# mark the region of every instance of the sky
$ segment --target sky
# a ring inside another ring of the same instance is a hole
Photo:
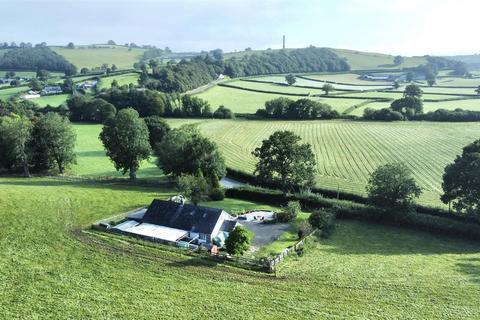
[[[286,35],[286,46],[290,48],[309,46],[341,48],[404,55],[443,55],[480,53],[480,45],[476,36],[480,26],[480,1],[474,0],[321,0],[130,0],[0,0],[0,42],[8,41],[39,43],[44,41],[51,45],[66,45],[69,41],[79,44],[105,43],[111,39],[120,44],[129,43],[156,45],[161,48],[167,46],[176,51],[196,51],[220,48],[226,52],[239,51],[249,47],[254,49],[281,48],[282,36]]]

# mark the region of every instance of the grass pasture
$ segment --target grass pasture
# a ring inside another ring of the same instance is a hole
[[[29,87],[27,86],[20,86],[18,87],[14,87],[3,89],[0,90],[0,100],[6,100],[13,96],[23,93],[29,90]]]
[[[440,205],[439,198],[441,191],[441,178],[445,166],[453,161],[465,145],[472,142],[480,137],[480,123],[399,122],[395,123],[348,121],[284,121],[207,120],[198,122],[202,132],[216,141],[226,158],[228,166],[248,172],[253,172],[255,160],[250,152],[276,130],[290,130],[300,135],[304,140],[312,145],[317,161],[317,185],[334,190],[338,188],[345,191],[363,194],[366,182],[370,173],[381,164],[394,161],[403,161],[412,170],[415,178],[424,190],[421,200],[424,204]],[[173,124],[178,125],[189,120],[169,120]]]
[[[472,319],[480,317],[479,246],[474,243],[390,227],[343,221],[337,222],[337,230],[331,239],[311,243],[303,257],[291,257],[280,266],[277,277],[215,264],[160,247],[139,246],[120,237],[106,238],[82,233],[78,230],[96,220],[147,204],[155,197],[164,198],[171,194],[170,190],[103,183],[74,182],[62,179],[36,178],[30,179],[0,178],[0,215],[2,223],[0,263],[0,312],[5,319],[65,318],[140,319],[195,319],[227,318],[246,319],[256,318],[269,319],[330,318]],[[215,205],[229,210],[236,207],[252,208],[260,204],[228,199]]]
[[[109,65],[115,64],[119,69],[132,68],[133,64],[139,60],[145,50],[144,49],[136,48],[130,50],[126,47],[122,46],[116,46],[98,45],[97,49],[86,46],[78,46],[74,49],[69,49],[62,47],[52,47],[51,49],[63,56],[70,62],[76,66],[79,70],[84,67],[90,68],[99,67],[106,62]]]
[[[66,102],[67,100],[70,96],[69,94],[59,94],[57,95],[42,96],[42,97],[36,99],[32,99],[31,101],[40,106],[45,106],[49,105],[55,107],[57,107]]]
[[[127,85],[131,84],[138,85],[139,74],[137,73],[128,73],[124,74],[106,77],[101,78],[99,89],[107,88],[111,88],[111,83],[115,80],[118,82],[119,86]]]

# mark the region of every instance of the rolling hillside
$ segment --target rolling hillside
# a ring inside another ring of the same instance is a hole
[[[95,48],[86,45],[84,46],[78,46],[73,49],[69,49],[62,47],[51,47],[51,49],[65,57],[69,61],[76,66],[79,70],[83,67],[91,68],[98,67],[105,63],[110,64],[108,65],[114,64],[121,69],[132,68],[133,64],[139,60],[145,50],[140,48],[135,48],[131,50],[123,46],[99,45]]]

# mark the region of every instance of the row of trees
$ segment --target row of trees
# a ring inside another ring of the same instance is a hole
[[[138,111],[141,117],[146,117],[154,115],[168,117],[184,117],[227,118],[232,118],[233,114],[228,108],[221,106],[213,113],[210,104],[206,101],[198,97],[187,95],[180,95],[175,93],[171,94],[166,94],[153,90],[146,89],[142,90],[130,87],[115,87],[108,90],[101,92],[98,97],[114,105],[119,110],[129,107],[131,107]]]
[[[148,88],[168,92],[184,92],[204,85],[216,79],[221,73],[233,77],[248,76],[262,74],[302,72],[333,72],[346,71],[350,68],[347,62],[339,57],[332,51],[324,48],[309,47],[304,49],[269,51],[245,55],[239,59],[234,57],[224,60],[222,51],[218,49],[189,60],[182,60],[178,64],[170,63],[160,66],[155,60],[151,59],[152,77],[149,76],[145,67],[139,83]],[[152,52],[155,56],[158,52]]]
[[[260,53],[247,54],[240,58],[233,57],[225,60],[225,69],[223,73],[232,77],[237,77],[257,75],[262,74],[285,73],[318,72],[333,72],[348,71],[350,68],[346,60],[342,59],[331,50],[324,48],[318,48],[311,46],[310,47],[301,49],[272,51],[268,50]]]
[[[421,99],[423,92],[420,87],[414,84],[409,84],[404,91],[404,97],[396,100],[391,103],[390,108],[385,108],[377,110],[370,108],[365,108],[363,118],[367,120],[394,121],[414,119],[418,116],[423,114],[423,102]]]
[[[304,98],[303,99],[293,100],[284,97],[280,97],[266,102],[264,109],[257,109],[256,115],[263,117],[270,118],[297,119],[332,119],[337,118],[341,115],[336,110],[332,110],[330,105]]]
[[[30,171],[41,172],[56,169],[62,175],[68,165],[75,162],[74,148],[76,137],[67,119],[55,113],[48,113],[47,115],[30,119],[24,116],[13,115],[0,117],[0,155],[0,168],[9,172],[16,172],[23,171],[25,176],[30,176]]]
[[[22,48],[17,48],[7,51],[0,59],[0,69],[29,70],[46,70],[64,72],[67,76],[76,74],[77,70],[75,66],[69,62],[62,56],[45,46],[38,47],[30,48],[26,47]]]
[[[129,173],[130,179],[134,179],[142,161],[148,159],[153,153],[157,159],[157,166],[166,174],[176,179],[180,187],[184,192],[195,204],[208,194],[213,199],[223,198],[223,193],[220,189],[219,180],[226,175],[225,162],[215,143],[200,134],[197,128],[193,126],[184,126],[171,130],[167,123],[160,118],[156,117],[141,119],[137,111],[131,108],[127,108],[119,111],[113,118],[107,119],[100,135],[101,140],[107,152],[107,156],[112,160],[116,169],[124,174]]]

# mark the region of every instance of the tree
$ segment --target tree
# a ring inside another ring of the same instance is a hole
[[[62,88],[63,92],[68,93],[73,93],[74,87],[75,89],[75,84],[71,77],[67,77],[64,81],[62,85]]]
[[[226,252],[231,255],[243,255],[250,247],[250,242],[253,237],[253,233],[245,228],[241,226],[236,226],[229,234],[225,242]]]
[[[111,81],[111,88],[118,88],[119,86],[119,84],[117,80],[116,79],[113,79],[112,83]]]
[[[406,80],[408,83],[412,82],[414,77],[414,73],[412,72],[408,72],[406,75]]]
[[[110,45],[116,45],[115,41],[111,40],[108,40],[107,44]]]
[[[423,95],[423,91],[420,88],[420,87],[414,84],[410,84],[405,87],[404,93],[404,97],[414,97],[419,98]]]
[[[170,130],[170,126],[168,124],[165,120],[158,116],[152,116],[144,118],[144,120],[148,128],[149,134],[149,141],[152,149],[155,149],[155,146],[163,140]]]
[[[0,141],[2,157],[5,156],[12,160],[12,165],[22,167],[25,177],[30,177],[29,165],[28,144],[31,138],[32,124],[28,118],[22,117],[5,117],[0,119]]]
[[[229,109],[222,105],[220,105],[218,109],[213,113],[213,117],[215,118],[224,119],[230,119],[235,118],[235,116],[233,112]]]
[[[426,80],[429,87],[430,85],[430,87],[434,85],[435,83],[436,85],[436,75],[434,73],[430,72],[426,74]]]
[[[170,174],[177,177],[183,174],[198,175],[203,175],[211,187],[218,187],[218,182],[226,173],[225,161],[214,142],[200,134],[199,130],[193,126],[182,126],[182,127],[170,130],[164,139],[155,147],[155,154],[157,157],[157,166],[166,174]]]
[[[198,204],[203,198],[209,194],[210,190],[209,186],[205,178],[201,175],[197,176],[193,175],[183,175],[178,178],[178,188],[183,195],[191,201],[194,205],[198,205]]]
[[[148,64],[152,70],[156,68],[158,65],[158,61],[154,59],[150,59]]]
[[[284,192],[291,190],[296,187],[307,189],[314,186],[316,161],[313,153],[310,144],[300,144],[301,138],[290,131],[277,131],[271,135],[268,139],[263,141],[261,146],[255,149],[252,153],[258,160],[255,168],[255,172],[260,180],[269,183],[278,183]]]
[[[11,81],[10,84],[11,87],[17,87],[21,85],[21,81],[16,79],[15,79]]]
[[[149,135],[147,126],[134,109],[128,108],[120,110],[114,118],[107,120],[100,134],[100,138],[106,150],[108,155],[114,164],[117,171],[122,171],[122,175],[129,171],[129,176],[131,180],[136,179],[136,173],[142,160],[148,159],[152,150],[149,143]]]
[[[422,100],[416,97],[405,97],[396,100],[392,102],[391,107],[392,110],[395,111],[402,113],[402,115],[413,115],[423,113],[423,104]]]
[[[7,71],[5,74],[5,78],[14,78],[16,74],[14,71]]]
[[[76,139],[76,135],[68,119],[56,113],[48,113],[34,122],[31,144],[37,168],[43,168],[48,169],[56,166],[60,174],[63,174],[66,168],[70,164],[75,163],[76,156],[74,150]]]
[[[400,85],[398,81],[396,80],[395,80],[392,85],[393,88],[397,90],[398,89],[400,88]]]
[[[444,193],[440,199],[445,203],[452,203],[455,210],[460,213],[467,213],[480,214],[480,140],[477,140],[463,148],[462,154],[455,159],[454,163],[448,165],[445,169],[443,177],[443,182],[442,186]]]
[[[404,58],[402,56],[398,55],[399,56],[395,56],[394,59],[394,65],[399,66],[397,65],[401,65],[404,61]]]
[[[112,64],[111,69],[112,73],[113,72],[117,71],[118,68],[117,67],[115,64]]]
[[[85,67],[81,68],[80,72],[81,74],[85,74],[89,73],[89,69]]]
[[[321,230],[327,226],[334,216],[333,213],[327,210],[323,209],[318,209],[311,213],[308,219],[309,222],[311,226],[317,229]]]
[[[379,167],[371,174],[366,188],[370,202],[381,207],[388,208],[405,208],[412,204],[415,198],[419,197],[421,193],[421,189],[417,184],[411,174],[410,170],[402,163],[390,163]]]
[[[66,47],[68,49],[74,49],[75,47],[74,43],[73,42],[69,42]]]
[[[323,85],[321,89],[325,92],[326,95],[330,95],[328,94],[335,89],[333,85],[329,84],[324,84],[326,85]]]
[[[295,220],[298,214],[301,210],[301,207],[299,201],[289,201],[286,206],[282,207],[282,211],[278,213],[277,214],[277,219],[281,222],[289,222]]]
[[[44,81],[48,80],[49,76],[50,78],[50,73],[48,71],[44,70],[39,70],[36,72],[36,76],[39,80]]]
[[[289,74],[285,76],[285,79],[289,86],[293,85],[296,81],[296,77],[292,74]]]
[[[30,88],[34,91],[41,91],[43,88],[43,84],[36,78],[32,78],[29,84]]]
[[[476,93],[480,95],[480,84],[475,90]]]

